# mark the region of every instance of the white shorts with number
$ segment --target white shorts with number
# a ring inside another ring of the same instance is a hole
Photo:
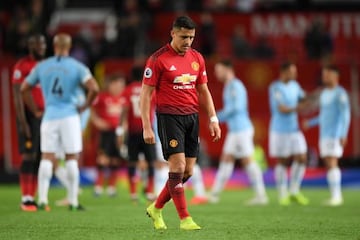
[[[338,158],[342,157],[343,153],[343,148],[340,142],[340,139],[333,139],[329,138],[327,139],[320,139],[319,148],[320,146],[320,155],[322,158],[327,157],[334,157]]]
[[[253,136],[254,138],[254,130],[252,129],[234,133],[228,133],[225,139],[223,150],[224,155],[225,154],[234,156],[236,158],[241,158],[250,157],[253,155],[254,149]]]
[[[270,132],[269,147],[270,152],[270,156],[276,158],[287,158],[295,155],[304,154],[307,152],[307,146],[305,138],[302,132],[298,131],[299,132],[289,133],[282,133]]]
[[[53,120],[42,122],[41,127],[41,151],[47,153],[57,153],[61,149],[67,154],[71,154],[80,153],[82,150],[82,138],[80,118],[77,114],[66,118]]]

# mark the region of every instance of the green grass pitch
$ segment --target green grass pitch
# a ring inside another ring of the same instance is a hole
[[[196,240],[201,239],[212,240],[228,239],[255,240],[259,239],[310,240],[322,239],[331,240],[360,240],[360,194],[358,190],[344,190],[345,205],[337,208],[332,208],[321,206],[321,202],[328,197],[327,189],[305,189],[304,193],[311,199],[311,204],[306,207],[294,205],[287,207],[279,207],[276,202],[276,193],[274,189],[268,190],[272,204],[264,207],[245,207],[242,203],[251,196],[251,190],[228,191],[223,193],[221,202],[215,205],[189,206],[190,212],[197,223],[204,228],[199,231],[186,232],[179,230],[179,223],[173,203],[169,203],[165,208],[163,215],[168,226],[168,230],[160,232],[153,229],[151,220],[145,215],[145,204],[134,205],[130,203],[128,194],[125,189],[121,189],[118,198],[109,198],[105,196],[98,198],[94,198],[90,188],[85,188],[80,198],[82,203],[87,207],[87,212],[70,212],[65,208],[52,206],[52,212],[23,213],[19,209],[19,190],[17,186],[0,186],[0,240],[35,240],[52,239],[81,240],[85,239],[104,240],[118,239],[135,240],[169,239]],[[50,193],[50,199],[51,203],[64,196],[64,190],[59,188],[51,188]],[[188,192],[189,198],[192,192]]]

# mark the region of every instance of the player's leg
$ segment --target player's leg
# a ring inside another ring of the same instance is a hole
[[[98,196],[102,195],[105,181],[105,172],[106,168],[110,165],[110,160],[106,153],[108,147],[107,136],[107,132],[105,131],[101,131],[99,136],[98,151],[97,160],[96,158],[97,165],[96,169],[97,173],[96,178],[94,184],[94,196],[98,197]]]
[[[209,201],[213,203],[217,203],[219,200],[219,196],[220,194],[223,190],[227,182],[230,178],[234,170],[235,158],[230,154],[223,153],[220,159],[220,162],[218,170],[216,174],[214,183],[211,191],[209,195]]]
[[[204,204],[208,202],[208,198],[207,198],[204,184],[203,179],[202,172],[200,166],[197,164],[196,163],[193,167],[193,173],[192,178],[191,180],[194,193],[194,197],[191,199],[190,204],[195,205]]]
[[[82,150],[82,139],[80,119],[79,115],[75,115],[61,120],[60,133],[60,140],[62,144],[65,154],[66,161],[65,165],[69,182],[69,210],[83,210],[83,207],[79,204],[78,197],[79,193],[80,177],[79,164],[78,166],[79,155]]]
[[[54,162],[56,161],[55,153],[57,150],[59,145],[61,144],[60,139],[60,120],[53,120],[51,121],[46,121],[42,122],[41,127],[41,147],[42,155],[39,168],[38,177],[38,205],[40,210],[50,211],[48,199],[48,194],[50,183],[53,173]]]
[[[209,201],[213,203],[217,203],[219,200],[219,196],[220,194],[223,190],[227,182],[230,178],[233,172],[235,161],[234,153],[235,153],[237,145],[236,140],[236,136],[232,133],[228,133],[228,134],[225,139],[222,156],[221,155],[219,166],[212,189],[209,196]]]
[[[343,148],[340,143],[340,140],[336,139],[321,139],[320,142],[320,154],[324,161],[325,165],[327,169],[327,180],[330,192],[330,199],[325,202],[326,205],[331,206],[339,206],[343,204],[343,199],[341,191],[341,171],[338,165],[338,159],[342,156],[343,152]]]
[[[255,195],[255,197],[247,202],[248,205],[266,205],[268,202],[268,198],[265,189],[264,181],[263,179],[262,172],[258,164],[250,157],[244,157],[246,158],[242,158],[242,162],[245,168],[245,170],[247,174],[253,188]]]
[[[153,201],[155,197],[154,190],[154,164],[156,157],[156,152],[155,145],[151,145],[145,144],[145,143],[141,137],[142,141],[142,148],[144,153],[145,159],[147,163],[147,183],[145,191],[147,200],[152,201]]]
[[[117,193],[116,187],[118,172],[120,160],[120,152],[117,146],[117,139],[116,135],[114,131],[110,131],[107,139],[108,143],[108,147],[107,152],[108,155],[110,160],[109,169],[109,179],[108,183],[107,192],[108,196],[113,197],[115,197]]]
[[[253,129],[248,129],[250,130],[243,131],[236,134],[235,140],[237,144],[236,148],[234,150],[234,154],[240,158],[250,181],[252,186],[255,193],[255,197],[247,202],[248,205],[263,205],[268,203],[268,199],[266,194],[265,187],[263,179],[262,172],[258,164],[254,161],[252,157],[254,153],[254,146],[253,141],[254,133]]]
[[[129,134],[128,138],[128,142],[127,143],[129,147],[128,150],[128,160],[127,164],[128,172],[128,179],[129,185],[130,197],[133,202],[137,202],[139,199],[138,200],[137,187],[136,174],[137,164],[139,156],[140,151],[139,144],[139,139],[134,135]]]
[[[292,154],[294,154],[293,161],[290,172],[290,191],[291,199],[296,202],[302,205],[308,205],[309,201],[300,191],[301,184],[305,174],[306,168],[307,157],[306,152],[307,154],[307,148],[305,139],[304,135],[300,132],[293,134],[291,141],[292,145]]]
[[[166,183],[168,178],[168,173],[169,171],[167,162],[164,160],[160,142],[157,142],[155,145],[157,159],[154,164],[155,168],[154,175],[154,190],[157,197]]]
[[[270,132],[269,145],[270,152],[270,156],[277,159],[277,163],[274,170],[274,176],[278,192],[279,204],[285,206],[290,204],[290,198],[288,192],[288,181],[287,166],[289,159],[291,150],[290,147],[288,136],[287,134],[281,134],[273,132]]]
[[[342,205],[343,201],[341,189],[341,172],[339,167],[338,166],[338,158],[334,157],[325,157],[324,159],[326,167],[327,167],[327,180],[331,196],[327,203],[327,205],[333,206],[337,206]]]

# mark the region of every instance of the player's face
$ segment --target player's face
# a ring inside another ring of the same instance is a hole
[[[295,80],[297,77],[297,67],[295,65],[291,65],[289,68],[288,73],[288,79],[291,80]]]
[[[124,90],[125,84],[125,79],[121,78],[114,80],[110,82],[108,88],[111,95],[118,95]]]
[[[171,31],[172,41],[172,45],[177,52],[181,54],[183,54],[190,49],[191,46],[193,42],[195,35],[195,29],[190,29],[182,28],[178,29],[176,28]]]
[[[46,44],[45,39],[44,37],[40,37],[35,39],[34,40],[31,44],[30,42],[30,51],[33,56],[37,59],[41,59],[45,56],[46,50]]]
[[[225,66],[221,64],[216,64],[214,70],[216,78],[221,82],[224,82],[226,79],[226,70],[227,70]]]
[[[322,80],[324,85],[327,86],[331,86],[335,84],[338,80],[338,73],[334,71],[331,71],[327,69],[323,69],[322,74]]]

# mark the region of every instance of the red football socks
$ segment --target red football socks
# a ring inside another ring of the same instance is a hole
[[[110,169],[109,185],[110,186],[114,187],[116,186],[117,178],[117,169]]]
[[[30,174],[20,173],[20,185],[22,196],[26,196],[31,195],[31,185],[32,183],[31,178],[32,176]]]
[[[146,193],[153,193],[154,191],[154,178],[153,176],[149,176],[148,179],[146,190]]]
[[[180,219],[183,219],[189,216],[190,216],[187,210],[186,200],[183,185],[183,173],[176,173],[170,172],[169,175],[168,185],[168,189],[176,207]]]
[[[155,205],[156,208],[158,209],[162,209],[167,202],[171,199],[171,197],[170,193],[168,189],[168,181],[167,181],[164,187],[156,200]]]

